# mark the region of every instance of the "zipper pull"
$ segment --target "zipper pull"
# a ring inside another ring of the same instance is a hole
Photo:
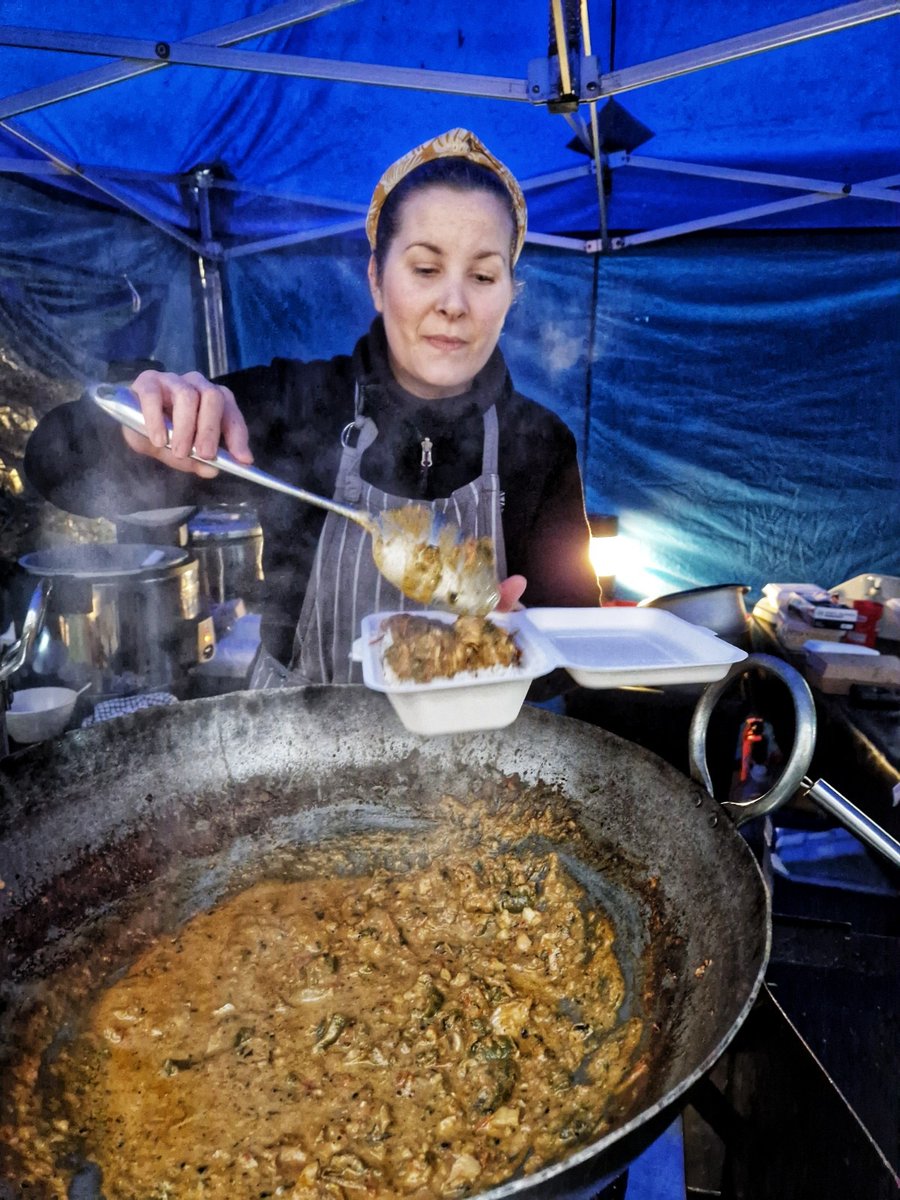
[[[430,470],[433,464],[432,455],[433,442],[426,436],[421,441],[421,455],[420,466],[419,487],[420,495],[424,498],[428,493],[428,489]]]

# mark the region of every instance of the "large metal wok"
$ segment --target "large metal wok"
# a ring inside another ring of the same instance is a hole
[[[383,697],[363,689],[314,688],[230,695],[147,712],[74,733],[3,764],[0,772],[0,1043],[15,1051],[16,1022],[55,970],[96,960],[109,973],[149,931],[170,927],[234,888],[284,845],[369,829],[419,828],[434,817],[445,794],[462,795],[499,776],[515,778],[517,790],[555,791],[558,805],[570,804],[593,849],[573,857],[571,846],[560,846],[569,866],[614,918],[632,1004],[648,1015],[647,1070],[632,1093],[627,1093],[610,1132],[558,1164],[484,1193],[483,1197],[587,1197],[646,1147],[674,1116],[688,1089],[714,1064],[749,1012],[762,980],[771,937],[767,891],[754,857],[732,823],[703,789],[648,752],[602,730],[530,708],[510,728],[492,733],[425,739],[402,730]],[[0,1188],[2,1200],[20,1195],[13,1166],[7,1166]],[[80,1199],[101,1194],[86,1168],[74,1192]]]

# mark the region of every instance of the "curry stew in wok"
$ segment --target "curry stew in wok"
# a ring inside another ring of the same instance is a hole
[[[141,954],[96,992],[52,1048],[38,1036],[12,1069],[0,1130],[0,1165],[10,1153],[31,1197],[66,1197],[75,1163],[99,1165],[105,1200],[162,1200],[166,1198],[333,1200],[465,1197],[557,1161],[610,1130],[621,1094],[640,1085],[648,1031],[634,996],[629,1001],[612,923],[565,867],[557,848],[578,833],[548,809],[524,823],[499,807],[445,797],[442,804],[457,832],[449,852],[446,823],[421,833],[395,833],[390,855],[373,855],[370,870],[348,869],[347,845],[306,847],[292,878],[261,877],[168,932],[147,937]],[[357,867],[366,842],[381,835],[355,834]]]

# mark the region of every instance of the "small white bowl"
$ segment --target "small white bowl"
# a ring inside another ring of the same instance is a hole
[[[38,742],[58,736],[63,733],[72,715],[79,692],[65,687],[38,687],[14,691],[12,704],[6,713],[6,723],[9,736],[17,742],[25,744]]]

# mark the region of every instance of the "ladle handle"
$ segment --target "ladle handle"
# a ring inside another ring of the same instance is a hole
[[[692,778],[701,783],[712,797],[713,787],[706,760],[706,738],[710,717],[719,699],[737,675],[758,668],[778,677],[788,687],[795,710],[795,731],[793,747],[783,771],[771,789],[758,798],[747,801],[726,801],[722,803],[737,826],[752,818],[772,812],[798,793],[808,796],[822,809],[896,866],[900,866],[900,843],[823,779],[813,783],[806,775],[815,748],[816,726],[815,703],[808,683],[796,669],[777,657],[754,653],[735,666],[724,679],[708,686],[699,700],[692,719],[689,735],[689,758]]]
[[[250,482],[282,493],[309,504],[335,513],[359,524],[371,534],[377,533],[377,526],[368,513],[287,483],[251,465],[240,463],[226,451],[220,449],[213,459],[204,458],[192,449],[189,456],[194,460],[221,470]],[[89,386],[88,393],[97,405],[121,424],[148,438],[145,420],[138,399],[131,390],[123,385],[102,383]],[[171,438],[172,426],[169,420],[165,419],[167,434]]]

